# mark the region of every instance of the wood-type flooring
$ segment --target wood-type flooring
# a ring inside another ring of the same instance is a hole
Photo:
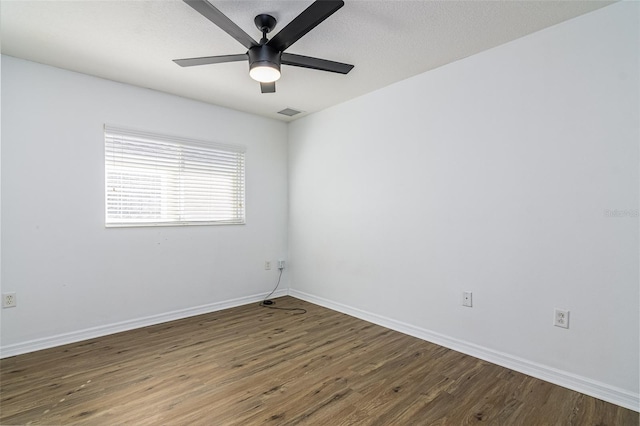
[[[0,424],[93,425],[363,425],[639,425],[638,413],[388,329],[290,297],[276,299],[276,307],[301,307],[307,310],[306,314],[264,308],[253,304],[116,334],[0,360]]]

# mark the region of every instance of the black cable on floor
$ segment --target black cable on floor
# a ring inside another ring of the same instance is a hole
[[[273,290],[267,295],[259,305],[266,308],[281,310],[290,311],[299,311],[293,315],[306,314],[307,310],[303,308],[294,308],[278,307],[272,306],[276,303],[268,298],[275,292],[278,287],[280,283],[283,271],[283,268],[279,268],[280,271],[277,283]]]

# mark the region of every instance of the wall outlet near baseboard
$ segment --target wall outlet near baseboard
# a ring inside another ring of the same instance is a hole
[[[266,260],[264,263],[264,269],[267,270],[271,270],[271,261]]]
[[[2,306],[3,308],[7,308],[16,307],[17,305],[17,299],[15,291],[10,293],[3,293],[2,296]]]
[[[285,267],[285,260],[278,260],[278,269],[283,270]]]
[[[568,329],[569,327],[569,317],[570,311],[556,308],[554,311],[554,326],[555,326]]]

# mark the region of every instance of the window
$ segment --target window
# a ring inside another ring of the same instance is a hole
[[[105,126],[105,157],[106,227],[229,224],[245,224],[244,202],[245,182],[244,176],[245,152],[243,147],[222,145]]]

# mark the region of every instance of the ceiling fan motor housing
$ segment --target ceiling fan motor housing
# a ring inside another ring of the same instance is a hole
[[[264,66],[275,68],[280,72],[281,60],[281,54],[282,52],[268,45],[265,44],[251,47],[248,51],[250,70],[257,67]]]

